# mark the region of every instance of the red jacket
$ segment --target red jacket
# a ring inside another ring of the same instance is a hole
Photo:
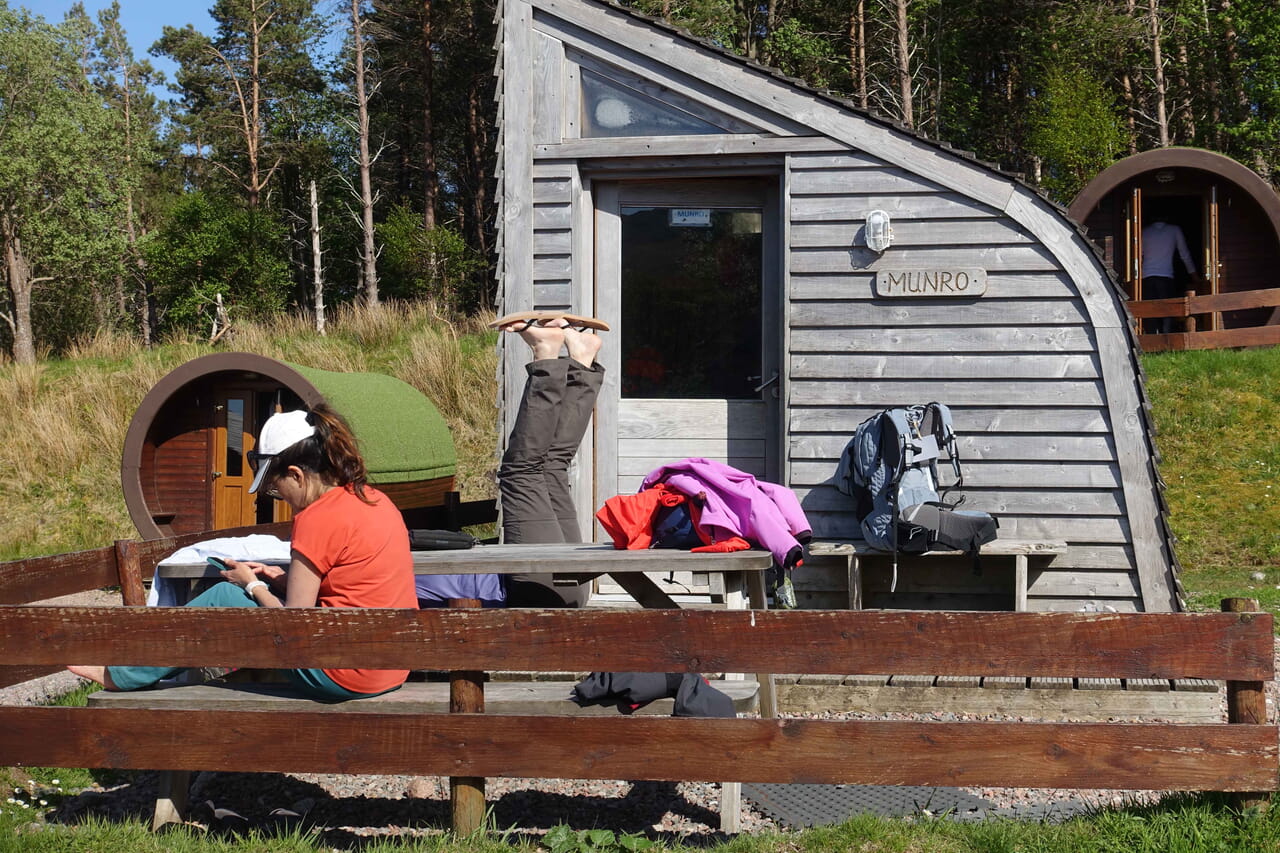
[[[666,484],[660,483],[636,494],[616,496],[608,499],[595,516],[610,535],[616,549],[638,550],[653,547],[653,521],[660,508],[675,506],[687,502],[695,530],[705,544],[690,551],[732,551],[749,549],[752,545],[740,537],[732,537],[716,543],[700,523],[701,508],[697,501],[689,501],[686,495],[668,488]]]

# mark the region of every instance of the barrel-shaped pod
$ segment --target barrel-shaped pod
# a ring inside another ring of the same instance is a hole
[[[252,474],[245,455],[252,448],[262,424],[272,412],[311,406],[325,398],[351,423],[370,471],[370,481],[386,492],[402,509],[440,505],[453,487],[456,459],[452,438],[442,416],[428,398],[407,383],[387,375],[328,371],[284,362],[251,353],[214,353],[180,365],[158,382],[138,406],[126,436],[121,465],[122,484],[129,513],[141,536],[151,538],[285,520],[289,509],[281,502],[247,493]]]

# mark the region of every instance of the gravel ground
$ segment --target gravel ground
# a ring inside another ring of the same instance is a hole
[[[322,828],[324,843],[340,848],[368,836],[437,833],[449,825],[448,779],[441,777],[196,773],[191,790],[191,819],[196,825],[223,831],[297,823]],[[709,842],[719,838],[719,788],[718,784],[558,780],[513,780],[490,778],[485,785],[495,827],[532,838],[561,823],[576,829],[603,827],[683,843]],[[969,788],[964,790],[991,803],[989,814],[1035,819],[1058,819],[1092,808],[1159,799],[1160,791],[1077,791],[1013,788]],[[64,801],[51,820],[74,822],[91,813],[115,820],[127,816],[149,817],[156,790],[156,775],[144,773],[104,774],[97,786]],[[36,703],[73,688],[79,680],[69,674],[62,673],[0,690],[0,704]],[[741,827],[747,833],[787,829],[744,802]],[[997,715],[889,714],[878,719],[953,720],[1015,720]],[[104,594],[84,594],[46,603],[69,604],[111,604],[118,600]],[[804,716],[821,719],[872,719],[871,715],[824,713]],[[1269,718],[1275,719],[1277,684],[1268,684]]]

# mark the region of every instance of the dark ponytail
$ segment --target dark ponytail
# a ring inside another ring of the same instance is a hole
[[[346,421],[328,403],[320,402],[307,413],[307,422],[317,428],[314,435],[296,443],[280,453],[273,462],[283,471],[291,465],[318,474],[326,481],[338,486],[350,488],[359,499],[370,504],[375,502],[366,497],[364,490],[367,483],[367,468],[359,451],[356,438]]]

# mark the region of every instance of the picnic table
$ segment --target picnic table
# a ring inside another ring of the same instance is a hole
[[[420,575],[495,573],[500,574],[552,574],[557,581],[577,584],[608,574],[644,608],[679,608],[678,602],[646,573],[688,572],[715,575],[723,578],[727,609],[766,609],[764,574],[773,564],[770,553],[755,550],[723,553],[699,553],[668,549],[618,550],[609,545],[561,543],[484,545],[462,550],[413,551],[414,573]],[[159,562],[156,572],[161,579],[195,581],[221,578],[217,569],[205,562]],[[283,564],[277,560],[263,560],[268,563]]]

